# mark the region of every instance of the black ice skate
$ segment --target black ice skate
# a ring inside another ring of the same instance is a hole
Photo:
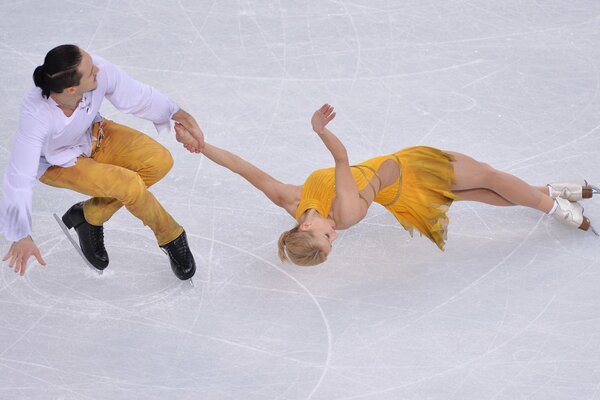
[[[181,280],[188,280],[194,276],[196,269],[194,258],[189,248],[185,230],[179,237],[163,246],[160,246],[163,251],[169,256],[172,270],[175,275]]]
[[[588,184],[587,180],[578,181],[563,183],[553,183],[546,185],[552,189],[553,193],[552,197],[555,198],[559,197],[568,200],[572,202],[584,199],[592,198],[594,194],[600,194],[600,188],[596,186]]]
[[[107,252],[104,245],[103,226],[91,225],[85,220],[83,210],[83,203],[77,203],[70,208],[62,217],[62,221],[67,229],[74,228],[78,236],[81,251],[87,261],[96,269],[102,271],[108,266],[109,260]]]

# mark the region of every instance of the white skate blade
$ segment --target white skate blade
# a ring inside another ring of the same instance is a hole
[[[597,236],[600,236],[596,230],[595,230],[593,226],[590,225],[590,228],[593,233]]]
[[[96,268],[86,259],[79,245],[72,237],[68,229],[61,219],[57,216],[56,212],[52,214],[63,232],[67,237],[73,246],[81,257],[86,265],[91,269],[100,275],[102,275],[103,271]]]
[[[192,278],[191,278],[187,281],[189,281],[191,287],[194,288],[195,286],[195,285]]]

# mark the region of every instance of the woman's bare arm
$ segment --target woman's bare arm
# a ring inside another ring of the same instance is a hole
[[[280,182],[268,174],[252,164],[238,156],[230,152],[207,143],[205,143],[202,152],[207,158],[220,165],[241,176],[251,184],[262,192],[276,205],[283,208],[289,213],[294,216],[296,210],[295,201],[297,186]],[[175,127],[177,140],[187,146],[195,147],[194,138],[180,124],[176,124]]]
[[[339,226],[350,226],[361,220],[366,214],[368,206],[359,196],[359,192],[351,172],[346,148],[342,143],[326,126],[329,122],[335,118],[335,113],[332,106],[325,104],[318,110],[313,115],[311,122],[313,129],[319,136],[334,158],[335,166],[336,204],[334,211],[334,219]]]

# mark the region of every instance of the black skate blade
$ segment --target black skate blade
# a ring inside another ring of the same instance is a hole
[[[83,260],[87,267],[88,267],[100,275],[102,275],[103,271],[96,268],[86,259],[79,245],[73,238],[70,233],[68,229],[61,219],[56,213],[52,213],[54,217],[61,229]]]

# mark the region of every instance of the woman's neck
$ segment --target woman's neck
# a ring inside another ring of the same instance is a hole
[[[300,217],[298,221],[300,224],[308,220],[309,219],[316,217],[317,215],[320,216],[316,210],[312,208],[308,208]]]

